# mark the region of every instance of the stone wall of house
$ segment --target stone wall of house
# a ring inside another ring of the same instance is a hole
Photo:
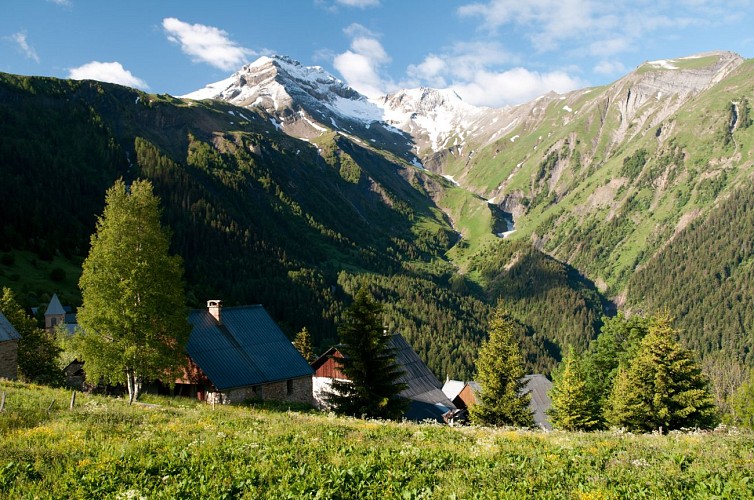
[[[236,404],[251,399],[260,399],[268,401],[275,401],[303,403],[313,405],[314,403],[312,388],[312,376],[307,376],[294,379],[255,386],[244,387],[221,392],[215,392],[207,394],[207,402],[219,404]]]
[[[18,362],[17,358],[18,344],[17,340],[6,341],[0,342],[0,378],[5,378],[13,380],[17,379],[18,367]]]

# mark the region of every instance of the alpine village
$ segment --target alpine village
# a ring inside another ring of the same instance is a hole
[[[544,96],[523,104],[501,108],[472,107],[450,90],[410,89],[370,100],[322,69],[281,56],[262,56],[225,79],[183,97],[148,93],[114,83],[0,74],[0,497],[21,498],[753,498],[754,482],[754,62],[729,52],[712,52],[644,63],[609,85]]]

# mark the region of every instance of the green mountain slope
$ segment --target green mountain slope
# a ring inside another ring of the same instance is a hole
[[[751,119],[754,99],[754,60],[745,61],[729,52],[713,54],[645,64],[610,86],[572,92],[565,96],[549,95],[510,111],[520,118],[502,137],[486,144],[483,137],[466,147],[474,152],[466,157],[450,156],[441,169],[481,196],[495,199],[502,208],[514,214],[516,231],[508,238],[534,247],[578,270],[618,303],[634,311],[650,312],[667,307],[687,330],[685,340],[702,354],[728,348],[738,359],[752,362],[749,352],[754,341],[754,325],[746,308],[754,298],[747,276],[754,232],[748,224],[746,193],[752,190],[754,128]]]

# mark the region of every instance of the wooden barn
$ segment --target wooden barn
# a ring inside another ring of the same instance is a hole
[[[0,311],[0,378],[4,378],[12,380],[16,379],[18,375],[18,343],[21,337],[19,333]]]
[[[391,335],[389,346],[395,350],[397,364],[405,371],[399,382],[405,383],[408,387],[399,395],[409,400],[409,407],[405,415],[407,419],[417,421],[428,420],[443,421],[443,415],[456,408],[443,393],[439,381],[400,334]],[[315,374],[312,381],[315,404],[319,408],[326,409],[327,405],[323,395],[329,390],[333,379],[348,380],[340,370],[338,360],[343,356],[335,345],[311,364]]]
[[[245,306],[223,308],[220,300],[209,300],[207,309],[193,310],[188,318],[193,327],[186,349],[191,361],[184,377],[176,382],[176,390],[180,393],[219,403],[237,403],[250,399],[257,399],[312,404],[312,369],[261,305]]]

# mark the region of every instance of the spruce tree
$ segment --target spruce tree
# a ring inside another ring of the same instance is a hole
[[[581,360],[571,346],[562,361],[553,381],[553,387],[550,392],[552,404],[549,414],[555,428],[571,431],[590,431],[599,427],[599,404],[593,398],[587,386],[582,369],[580,365]]]
[[[476,365],[477,373],[476,381],[481,385],[481,392],[477,397],[477,403],[469,407],[470,419],[477,424],[500,426],[504,425],[523,426],[533,426],[533,416],[529,406],[531,396],[525,391],[523,378],[524,374],[524,362],[518,338],[515,334],[513,321],[500,301],[492,314],[489,324],[489,338],[480,349]]]
[[[297,333],[294,339],[293,344],[305,360],[310,363],[315,359],[312,346],[311,336],[307,328],[303,327],[301,331]]]
[[[81,332],[74,336],[74,347],[83,358],[88,379],[92,382],[119,383],[126,382],[131,402],[138,398],[143,380],[159,379],[173,381],[185,362],[184,348],[190,332],[185,303],[182,262],[180,257],[168,255],[170,234],[160,223],[159,199],[154,195],[150,181],[136,181],[129,187],[120,179],[107,192],[105,209],[97,224],[96,232],[91,239],[91,249],[84,263],[80,281],[83,303],[77,314]]]
[[[397,395],[406,388],[406,384],[398,382],[404,371],[396,363],[394,350],[389,346],[390,337],[383,332],[382,319],[382,306],[372,298],[366,288],[361,288],[357,293],[354,301],[346,311],[344,320],[338,330],[342,344],[339,349],[343,357],[339,361],[340,369],[348,380],[334,380],[331,389],[324,397],[336,412],[359,417],[399,418],[404,414],[408,402]]]
[[[709,390],[709,382],[689,351],[681,347],[675,338],[678,333],[671,327],[671,320],[666,314],[655,318],[646,336],[642,339],[637,353],[625,370],[619,370],[610,398],[608,417],[610,424],[636,431],[669,430],[694,427],[709,428],[715,426],[718,420],[715,404]]]

